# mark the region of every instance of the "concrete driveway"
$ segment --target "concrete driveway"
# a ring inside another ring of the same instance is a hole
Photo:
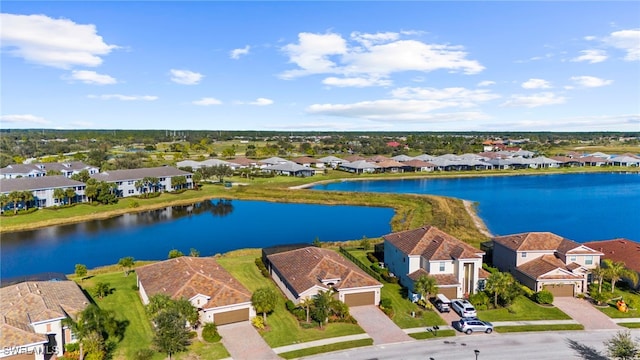
[[[221,341],[230,354],[231,358],[239,360],[250,359],[268,360],[275,359],[281,359],[267,344],[250,322],[247,321],[238,323],[218,326],[218,332],[223,337]]]
[[[588,300],[571,297],[555,297],[553,303],[558,308],[576,321],[584,326],[586,330],[615,329],[623,329],[619,326],[607,316],[592,305]]]
[[[385,314],[377,307],[373,305],[366,306],[361,306],[351,307],[349,310],[351,315],[357,320],[358,324],[373,340],[374,345],[413,341],[414,339],[409,336],[401,329]]]

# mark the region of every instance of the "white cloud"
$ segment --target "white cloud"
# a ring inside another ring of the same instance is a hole
[[[199,100],[193,101],[192,104],[202,106],[221,105],[222,103],[223,102],[219,100],[211,97],[206,97]]]
[[[18,123],[23,124],[21,123],[34,124],[49,124],[50,122],[41,117],[30,114],[9,114],[0,116],[0,121],[10,123]]]
[[[592,41],[598,39],[594,36],[584,36],[584,40],[588,41]]]
[[[521,86],[526,89],[538,89],[551,88],[551,84],[547,81],[543,79],[537,79],[533,78],[521,84]]]
[[[85,66],[94,67],[100,65],[103,61],[101,57],[109,53],[118,46],[105,43],[102,36],[98,35],[94,24],[79,24],[67,19],[56,19],[41,15],[19,15],[2,13],[0,17],[2,28],[0,35],[0,41],[8,53],[24,59],[29,62],[66,69],[76,66]]]
[[[487,80],[488,81],[482,81],[477,84],[478,87],[484,87],[494,85],[497,83],[495,81],[491,81]]]
[[[322,83],[329,86],[344,87],[359,87],[382,86],[390,86],[393,82],[387,79],[356,77],[339,78],[337,77],[328,77],[323,80]]]
[[[614,80],[607,80],[596,77],[590,76],[575,76],[570,78],[578,85],[584,87],[600,87],[612,84]]]
[[[579,62],[586,61],[590,63],[597,63],[605,61],[608,57],[606,51],[602,50],[593,49],[591,50],[584,50],[580,51],[581,55],[570,60],[574,62]]]
[[[531,95],[512,95],[510,99],[501,105],[507,107],[523,107],[532,108],[549,105],[560,104],[565,103],[566,98],[562,97],[550,92],[545,92]]]
[[[330,74],[341,75],[346,79],[342,81],[332,79],[333,82],[342,86],[352,83],[356,86],[362,86],[362,82],[349,80],[355,78],[364,78],[383,79],[396,72],[413,71],[428,72],[443,69],[452,72],[462,72],[466,74],[474,74],[482,71],[484,67],[474,60],[467,59],[467,54],[461,46],[457,46],[438,44],[429,44],[414,40],[404,40],[400,37],[407,34],[389,32],[372,34],[353,32],[350,37],[350,43],[339,34],[331,33],[325,34],[299,33],[298,43],[285,45],[282,50],[289,58],[289,62],[295,64],[298,68],[286,71],[279,76],[286,79],[316,74]]]
[[[257,98],[255,101],[247,103],[250,105],[261,106],[263,106],[271,105],[275,102],[273,100],[265,98]]]
[[[613,47],[626,51],[626,55],[624,59],[628,61],[640,61],[640,28],[636,29],[633,29],[617,31],[612,33],[606,38],[604,40],[605,43]]]
[[[114,99],[124,101],[154,101],[158,99],[158,96],[142,95],[143,96],[134,95],[110,94],[105,94],[101,95],[88,95],[87,97],[91,99],[110,100]]]
[[[240,48],[234,49],[230,52],[230,58],[235,59],[239,59],[241,56],[249,54],[250,50],[250,46],[248,45],[247,44],[244,48]]]
[[[101,74],[94,71],[82,70],[73,70],[70,75],[69,79],[73,80],[77,80],[87,84],[105,85],[116,84],[117,80],[109,75]]]
[[[199,73],[187,70],[171,69],[170,71],[171,77],[171,81],[179,84],[188,85],[195,85],[199,83],[202,79],[205,76]]]

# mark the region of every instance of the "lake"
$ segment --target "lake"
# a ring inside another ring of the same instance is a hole
[[[591,173],[581,174],[506,176],[364,181],[346,181],[314,186],[313,189],[348,191],[429,194],[460,198],[476,202],[479,215],[494,235],[504,235],[532,231],[549,231],[578,242],[601,240],[623,237],[640,243],[640,173]]]
[[[127,214],[109,219],[59,226],[55,226],[29,231],[1,234],[1,275],[3,279],[45,272],[73,273],[75,264],[80,262],[90,268],[117,263],[121,257],[131,256],[139,260],[165,260],[170,250],[177,249],[187,254],[195,247],[203,257],[243,248],[259,248],[280,244],[311,243],[317,238],[321,241],[340,241],[360,239],[364,237],[378,237],[391,232],[390,221],[394,214],[393,209],[358,206],[338,206],[216,199],[188,206],[177,206],[133,214]]]

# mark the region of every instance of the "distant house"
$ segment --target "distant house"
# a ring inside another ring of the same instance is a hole
[[[614,166],[633,167],[639,167],[640,165],[640,158],[633,157],[631,156],[616,156],[606,160],[607,164],[610,164]]]
[[[305,247],[266,255],[266,264],[272,278],[288,299],[297,304],[304,299],[311,298],[321,291],[336,290],[337,298],[349,306],[372,305],[378,305],[380,300],[380,292],[383,285],[361,269],[334,251],[310,246]]]
[[[268,172],[269,171],[281,175],[289,176],[304,177],[313,176],[316,171],[309,167],[300,165],[293,162],[286,162],[288,163],[270,165],[262,168],[262,171]]]
[[[384,171],[385,172],[393,173],[404,172],[405,164],[391,159],[386,159],[388,160],[384,160],[377,163],[378,167]]]
[[[62,320],[69,318],[76,320],[78,315],[89,305],[89,301],[75,282],[65,280],[61,281],[28,281],[0,288],[0,358],[15,359],[33,359],[40,360],[49,359],[53,355],[62,357],[65,344],[76,342],[74,335],[68,327],[62,324]]]
[[[89,165],[87,165],[79,161],[72,161],[70,162],[64,162],[60,163],[56,162],[46,163],[20,164],[15,164],[9,165],[4,168],[0,169],[0,173],[3,178],[34,177],[44,176],[49,172],[53,170],[58,171],[65,177],[69,177],[82,171],[85,170],[91,175],[99,172],[99,168]]]
[[[90,176],[99,181],[103,181],[116,184],[120,196],[124,197],[140,195],[148,190],[144,188],[136,188],[136,182],[149,177],[157,178],[160,181],[156,185],[154,191],[171,191],[178,190],[172,183],[172,179],[178,176],[184,176],[186,180],[185,188],[192,188],[193,184],[192,173],[180,170],[173,167],[165,166],[160,167],[105,171],[101,173]]]
[[[599,264],[603,253],[550,232],[529,232],[525,233],[495,237],[493,239],[493,264],[502,271],[509,272],[520,282],[536,292],[545,289],[550,291],[556,296],[573,296],[587,291],[590,271]]]
[[[86,185],[82,182],[70,179],[64,176],[44,176],[42,177],[30,177],[6,179],[0,179],[0,194],[8,194],[14,191],[31,191],[34,197],[33,206],[40,208],[62,205],[63,200],[54,198],[54,193],[55,189],[61,189],[65,190],[69,188],[73,189],[76,195],[72,202],[86,202],[85,189]],[[22,208],[28,205],[21,202],[17,207]]]
[[[434,171],[436,167],[436,165],[432,164],[432,163],[416,159],[411,159],[413,160],[408,160],[403,162],[404,167],[408,169],[415,172]]]
[[[620,238],[610,240],[589,242],[582,244],[595,250],[604,253],[601,259],[609,259],[614,262],[622,262],[629,269],[637,272],[640,277],[640,243],[629,240],[629,239]],[[636,285],[636,289],[640,289],[640,282]]]
[[[314,158],[306,156],[302,156],[304,157],[300,157],[290,160],[300,165],[307,167],[311,167],[322,168],[325,166],[324,162]]]
[[[234,170],[240,167],[239,164],[234,163],[218,159],[209,159],[202,161],[198,161],[188,160],[177,162],[176,165],[179,168],[183,168],[190,167],[194,170],[206,167],[227,166]]]
[[[339,168],[342,170],[358,174],[367,173],[374,173],[379,167],[377,164],[362,160],[351,162],[345,162],[339,165]]]
[[[393,233],[383,236],[384,242],[384,258],[387,268],[398,277],[401,284],[413,292],[414,283],[421,275],[429,275],[434,277],[437,281],[439,292],[450,298],[459,298],[476,292],[484,287],[485,272],[482,268],[482,260],[484,252],[448,234],[433,226],[425,226],[420,228]]]
[[[329,166],[335,169],[342,163],[346,161],[342,159],[334,156],[327,156],[325,157],[319,158],[318,161],[321,161],[325,166]]]
[[[190,257],[184,256],[139,267],[135,270],[141,299],[144,305],[149,304],[149,297],[158,294],[164,294],[174,299],[179,299],[183,298],[189,300],[193,306],[197,308],[200,315],[200,321],[204,323],[212,322],[221,325],[237,322],[247,321],[253,318],[256,314],[251,302],[251,293],[236,279],[217,263],[216,259],[209,257]]]
[[[46,176],[46,171],[38,167],[33,164],[12,164],[0,169],[0,174],[4,179],[21,178],[27,178],[42,177]]]

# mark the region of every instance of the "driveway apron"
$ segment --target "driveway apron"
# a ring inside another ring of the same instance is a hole
[[[596,308],[586,300],[572,297],[555,297],[553,304],[559,309],[564,312],[576,321],[584,326],[586,330],[611,329],[623,329],[619,326],[607,316]]]
[[[386,315],[378,308],[372,305],[368,305],[366,306],[356,306],[349,309],[350,313],[357,321],[359,326],[373,339],[374,345],[413,341],[414,339],[409,336],[401,329]]]
[[[221,341],[230,354],[232,359],[239,360],[262,360],[281,359],[267,344],[250,322],[242,322],[238,323],[218,326],[218,332],[223,337]]]

